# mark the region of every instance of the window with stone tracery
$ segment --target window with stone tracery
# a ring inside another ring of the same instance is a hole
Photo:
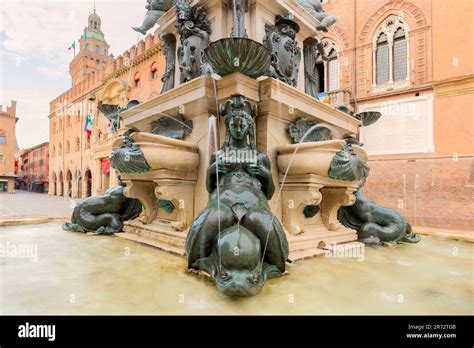
[[[331,92],[340,89],[340,76],[339,61],[337,53],[339,51],[335,42],[326,38],[322,40],[322,41],[326,57],[329,59],[325,62],[319,53],[316,62],[316,66],[319,77],[319,92]]]
[[[394,16],[390,16],[382,24],[375,33],[373,43],[373,59],[374,63],[373,68],[373,82],[374,88],[378,89],[377,86],[382,87],[386,87],[399,88],[409,86],[408,65],[408,41],[407,39],[409,30],[407,25],[401,18]]]

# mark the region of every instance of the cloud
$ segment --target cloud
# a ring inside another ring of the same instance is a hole
[[[87,17],[92,10],[93,0],[60,1],[56,0],[1,0],[0,13],[0,102],[4,105],[9,105],[10,100],[18,100],[17,112],[20,119],[17,124],[17,138],[20,147],[30,147],[47,140],[49,135],[49,102],[55,98],[70,87],[69,64],[72,58],[72,53],[66,49],[76,40],[76,51],[80,51],[78,41],[87,23]],[[140,24],[145,14],[145,0],[96,0],[97,13],[102,19],[102,30],[110,47],[110,52],[117,56],[136,43],[140,37],[130,28]]]
[[[37,1],[29,0],[23,1],[11,0],[6,2],[2,9],[2,15],[4,19],[4,25],[2,29],[5,35],[4,48],[10,52],[25,56],[36,55],[50,59],[69,60],[71,56],[67,49],[74,40],[78,40],[82,34],[84,28],[87,24],[87,18],[91,10],[92,1],[59,1],[47,0]],[[138,1],[128,0],[104,0],[96,2],[97,12],[102,20],[102,30],[111,47],[111,52],[117,55],[134,44],[138,34],[131,30],[131,26],[140,24],[145,14],[144,4]]]

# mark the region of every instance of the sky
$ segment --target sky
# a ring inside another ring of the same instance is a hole
[[[17,141],[20,149],[32,147],[49,139],[49,102],[71,87],[71,79],[69,73],[69,63],[73,57],[73,52],[67,49],[76,40],[76,52],[79,48],[78,41],[87,23],[87,16],[93,11],[94,0],[0,0],[0,103],[5,109],[12,99],[17,101]],[[141,24],[145,14],[145,0],[96,0],[96,10],[102,21],[102,30],[110,47],[109,52],[116,57],[136,43],[139,37],[130,27]]]

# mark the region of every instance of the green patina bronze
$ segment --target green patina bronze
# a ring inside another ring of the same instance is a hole
[[[154,27],[158,20],[169,10],[176,5],[176,0],[147,0],[147,4],[145,7],[147,11],[145,18],[141,26],[137,27],[132,27],[132,29],[146,36],[147,31]]]
[[[268,156],[256,150],[254,122],[252,118],[256,116],[256,107],[248,102],[244,97],[238,95],[230,98],[220,109],[220,114],[225,117],[226,131],[225,140],[220,152],[213,154],[207,173],[206,185],[210,195],[208,206],[196,217],[189,231],[186,242],[186,253],[188,260],[188,267],[209,273],[219,290],[228,296],[241,297],[253,296],[260,292],[267,279],[281,275],[285,270],[285,265],[289,252],[288,243],[282,225],[272,213],[268,203],[275,190]],[[230,161],[221,154],[227,150],[256,152],[255,161],[241,162]]]
[[[288,127],[288,133],[292,139],[293,143],[300,143],[305,135],[304,142],[310,142],[325,141],[332,140],[333,136],[331,130],[327,124],[316,122],[318,121],[311,121],[304,118],[300,118],[297,120]]]
[[[62,229],[75,232],[93,232],[101,234],[114,234],[122,231],[123,222],[129,220],[136,218],[140,213],[142,208],[141,204],[138,200],[125,197],[124,192],[125,185],[122,184],[111,188],[103,195],[99,196],[89,197],[78,203],[73,212],[71,222],[63,224]]]
[[[301,51],[296,40],[296,36],[300,29],[299,25],[289,17],[284,17],[277,14],[275,25],[265,25],[265,29],[266,35],[264,39],[264,46],[271,52],[271,64],[267,76],[273,77],[287,83],[292,86],[296,87],[298,82],[299,68],[301,60]]]
[[[303,212],[305,218],[311,218],[315,216],[320,210],[320,205],[308,205],[304,207]]]
[[[338,212],[338,220],[346,227],[357,230],[358,236],[358,240],[367,244],[376,244],[394,242],[416,243],[420,241],[420,237],[412,232],[411,226],[406,219],[395,210],[378,205],[373,201],[365,196],[359,190],[355,193],[356,199],[355,205],[341,207]]]
[[[193,129],[193,125],[192,120],[186,120],[182,114],[179,114],[173,117],[169,116],[161,116],[158,120],[151,122],[151,133],[154,134],[164,136],[169,138],[183,140],[185,136],[191,133]]]
[[[176,51],[177,41],[175,35],[169,33],[162,36],[163,44],[163,53],[166,58],[166,69],[161,79],[163,85],[160,95],[174,88],[175,86],[175,80],[176,58]]]
[[[205,51],[205,58],[212,65],[213,72],[221,76],[226,76],[236,72],[239,72],[253,78],[257,78],[264,75],[270,69],[271,58],[269,50],[261,44],[251,39],[240,37],[233,37],[219,40],[211,43]]]
[[[128,130],[124,135],[124,139],[123,143],[120,148],[112,152],[109,158],[111,165],[116,171],[118,173],[135,174],[148,172],[150,169],[150,167],[146,160],[144,155],[138,144],[135,143],[131,137],[135,130]]]
[[[204,75],[209,75],[213,72],[209,64],[204,59],[204,51],[210,43],[210,35],[212,31],[210,22],[207,18],[207,13],[202,5],[191,6],[188,0],[181,0],[176,3],[177,29],[180,39],[181,45],[178,49],[177,53],[178,57],[180,73],[180,82],[184,83]]]
[[[168,200],[164,200],[158,199],[157,201],[160,207],[164,209],[167,213],[173,213],[173,212],[175,208],[172,202]]]
[[[332,161],[330,167],[328,174],[330,178],[338,180],[351,181],[365,181],[369,174],[369,168],[365,162],[358,156],[354,152],[350,144],[346,144],[341,151],[337,152]]]
[[[323,6],[321,0],[297,0],[298,4],[304,8],[308,13],[319,21],[319,23],[316,29],[322,31],[327,32],[329,27],[335,23],[337,19],[332,15],[324,11]]]

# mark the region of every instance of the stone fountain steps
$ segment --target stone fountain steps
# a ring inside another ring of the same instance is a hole
[[[137,235],[132,233],[128,233],[124,232],[125,233],[115,234],[121,238],[135,242],[145,245],[154,247],[163,251],[180,256],[184,256],[184,248],[178,248],[166,243],[162,243],[153,238],[149,238]]]
[[[186,233],[182,232],[176,232],[169,226],[154,223],[147,225],[145,225],[139,222],[132,221],[126,223],[124,227],[124,233],[117,234],[117,236],[143,244],[158,248],[165,251],[182,256],[185,254],[185,247]]]
[[[303,259],[327,254],[333,245],[345,245],[356,242],[357,238],[355,231],[342,227],[336,231],[329,231],[325,230],[308,232],[297,236],[289,235],[288,238],[290,253],[289,259],[294,260]]]
[[[331,246],[327,249],[315,248],[310,248],[302,250],[290,251],[289,259],[293,261],[304,259],[312,258],[318,256],[322,256],[328,254],[330,254],[333,250],[337,252],[334,247],[335,246]],[[343,246],[345,251],[349,253],[349,249],[360,249],[363,244],[359,242],[350,242],[346,243],[337,244],[337,246]]]

